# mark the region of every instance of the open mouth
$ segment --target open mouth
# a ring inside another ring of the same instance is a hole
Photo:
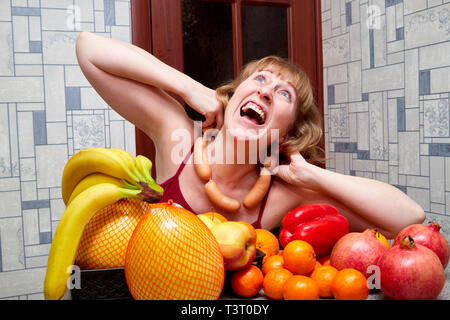
[[[263,108],[251,101],[245,104],[241,107],[240,112],[241,117],[245,117],[255,123],[255,124],[262,125],[265,123],[266,118],[266,114]]]

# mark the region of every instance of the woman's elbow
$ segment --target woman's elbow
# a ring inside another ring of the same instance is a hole
[[[397,234],[405,228],[411,225],[416,224],[421,224],[425,221],[426,217],[426,215],[424,211],[420,205],[416,204],[408,210],[408,213],[402,221],[402,222],[397,225],[396,227],[391,229],[388,233],[388,238],[393,239],[397,236]]]
[[[78,60],[80,63],[80,60],[87,58],[88,53],[87,50],[89,47],[89,42],[92,35],[92,33],[85,31],[81,31],[83,32],[80,32],[77,38],[75,46],[76,54]]]
[[[423,209],[420,205],[417,205],[416,209],[412,211],[414,211],[414,213],[411,213],[411,214],[413,221],[411,224],[421,224],[425,221],[426,217],[426,215]]]

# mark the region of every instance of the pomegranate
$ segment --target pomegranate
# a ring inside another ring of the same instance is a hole
[[[400,240],[399,244],[394,246],[383,255],[379,261],[379,265],[381,277],[380,281],[381,289],[386,296],[392,299],[405,300],[430,300],[436,298],[444,287],[445,281],[445,276],[444,269],[438,257],[433,251],[422,245],[415,243],[412,237],[407,235]]]
[[[445,270],[449,260],[449,245],[446,239],[440,232],[441,226],[436,222],[431,222],[427,225],[419,224],[414,224],[407,227],[400,231],[394,241],[394,246],[400,243],[404,236],[409,235],[413,238],[416,244],[420,244],[432,250],[439,258]]]
[[[337,241],[331,252],[330,261],[331,265],[339,270],[346,268],[353,268],[361,272],[367,277],[368,277],[372,274],[367,272],[367,268],[372,265],[377,265],[378,259],[388,250],[382,242],[377,239],[375,230],[368,229],[363,232],[354,232],[346,234]]]

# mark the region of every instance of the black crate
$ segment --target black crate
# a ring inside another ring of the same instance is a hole
[[[133,299],[126,282],[124,268],[115,268],[111,269],[83,270],[80,271],[80,289],[71,289],[72,300],[128,300]],[[256,255],[253,261],[253,264],[261,268],[265,253],[257,249]],[[230,271],[226,271],[225,276],[224,291],[228,291],[232,288],[230,284],[232,272]]]
[[[126,282],[124,268],[115,268],[113,269],[83,270],[80,273],[80,289],[72,289],[71,292],[72,300],[127,300],[132,299],[131,293],[129,291]]]

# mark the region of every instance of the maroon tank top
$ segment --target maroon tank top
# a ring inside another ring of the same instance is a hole
[[[183,161],[180,165],[176,172],[173,176],[159,185],[164,189],[163,196],[159,202],[167,202],[170,198],[175,203],[192,212],[198,215],[190,206],[185,199],[181,191],[179,181],[179,176],[184,168],[189,158],[193,151],[194,146],[192,146],[190,152]],[[256,229],[261,229],[261,221],[270,188],[269,189],[262,201],[260,209],[257,220],[251,224]]]

